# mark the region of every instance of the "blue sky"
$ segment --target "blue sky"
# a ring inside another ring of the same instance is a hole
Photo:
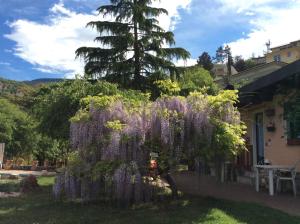
[[[49,77],[72,77],[83,70],[83,62],[75,59],[74,51],[80,46],[96,46],[92,39],[96,36],[96,32],[85,28],[85,24],[90,20],[104,19],[96,15],[95,9],[107,0],[0,0],[0,77],[18,80],[28,80]],[[161,24],[165,29],[170,29],[175,33],[176,45],[183,47],[191,52],[192,58],[185,62],[178,62],[178,64],[194,64],[197,58],[203,51],[207,51],[213,56],[217,47],[226,44],[230,45],[234,55],[241,55],[246,58],[253,55],[257,56],[262,55],[265,48],[265,42],[271,39],[272,47],[300,39],[300,29],[294,29],[300,18],[300,0],[185,0],[162,0],[158,5],[165,8],[169,11],[169,16],[160,18]]]

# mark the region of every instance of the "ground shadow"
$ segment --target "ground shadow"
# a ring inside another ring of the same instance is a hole
[[[0,224],[30,224],[35,223],[44,224],[77,224],[92,224],[96,223],[115,224],[124,224],[128,223],[133,224],[141,223],[146,224],[154,223],[165,224],[177,224],[216,223],[220,224],[225,223],[239,223],[254,224],[261,223],[268,224],[287,223],[292,224],[300,223],[300,218],[292,217],[282,212],[250,203],[241,203],[215,199],[191,196],[184,196],[178,200],[174,201],[168,199],[164,201],[131,207],[126,209],[117,208],[102,202],[95,202],[87,204],[63,201],[57,202],[53,200],[51,193],[51,186],[47,186],[36,192],[17,198],[0,199]]]

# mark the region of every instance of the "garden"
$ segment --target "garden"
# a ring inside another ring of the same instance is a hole
[[[27,224],[38,223],[56,224],[83,223],[89,224],[96,223],[114,224],[121,223],[143,223],[180,224],[184,223],[191,224],[202,223],[206,224],[214,223],[223,224],[240,223],[255,224],[263,222],[267,224],[284,223],[294,224],[299,223],[300,219],[272,209],[255,204],[245,203],[239,203],[230,201],[191,196],[187,195],[176,200],[169,198],[162,201],[157,201],[140,205],[134,205],[126,209],[114,206],[102,201],[87,203],[83,203],[76,201],[71,202],[69,201],[57,202],[52,195],[52,186],[55,180],[50,177],[44,177],[37,179],[40,187],[37,191],[20,196],[22,197],[1,198],[0,203],[0,222],[4,224],[21,223]]]
[[[185,194],[179,190],[173,175],[183,168],[194,172],[196,164],[215,169],[215,182],[224,182],[224,171],[225,163],[233,161],[238,154],[246,150],[244,136],[246,128],[237,109],[238,91],[220,88],[213,82],[213,74],[200,65],[189,67],[177,67],[173,60],[180,59],[186,60],[191,55],[184,48],[175,47],[174,33],[161,29],[157,16],[168,13],[165,9],[151,7],[152,0],[140,1],[111,0],[109,5],[103,5],[98,8],[99,15],[114,17],[113,21],[92,21],[86,26],[96,30],[99,36],[95,38],[100,47],[79,47],[75,55],[85,62],[85,74],[74,79],[28,87],[23,95],[0,95],[0,142],[5,144],[3,168],[7,171],[15,170],[24,171],[21,175],[5,175],[0,172],[0,223],[9,223],[141,223],[262,223],[299,223],[300,219],[276,210],[256,204],[237,202]],[[218,56],[229,61],[231,56],[228,50],[219,52]]]

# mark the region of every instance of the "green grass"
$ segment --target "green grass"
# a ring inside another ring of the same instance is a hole
[[[5,193],[13,192],[18,192],[20,190],[19,183],[21,181],[17,180],[14,180],[0,179],[0,192],[7,192]]]
[[[100,223],[111,224],[136,224],[140,223],[147,224],[153,223],[164,224],[196,224],[200,223],[209,224],[229,224],[234,223],[257,224],[263,223],[266,224],[279,224],[284,223],[293,224],[300,223],[300,218],[290,216],[282,212],[254,204],[244,203],[240,203],[210,198],[192,197],[186,197],[176,201],[168,201],[138,206],[126,209],[117,208],[103,203],[94,203],[86,204],[71,202],[56,202],[52,199],[51,190],[51,186],[53,182],[53,178],[46,178],[44,177],[39,179],[39,184],[43,187],[40,191],[17,198],[12,198],[0,199],[0,223],[3,224],[67,224],[96,224]]]

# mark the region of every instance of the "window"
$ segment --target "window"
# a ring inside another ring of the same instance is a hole
[[[295,99],[285,104],[284,110],[285,118],[287,123],[287,127],[288,145],[300,145],[300,96],[297,96]]]
[[[293,54],[289,51],[287,54],[287,57],[291,57],[292,55]]]
[[[274,58],[275,63],[276,62],[280,62],[281,60],[281,56],[279,55],[275,55]]]

